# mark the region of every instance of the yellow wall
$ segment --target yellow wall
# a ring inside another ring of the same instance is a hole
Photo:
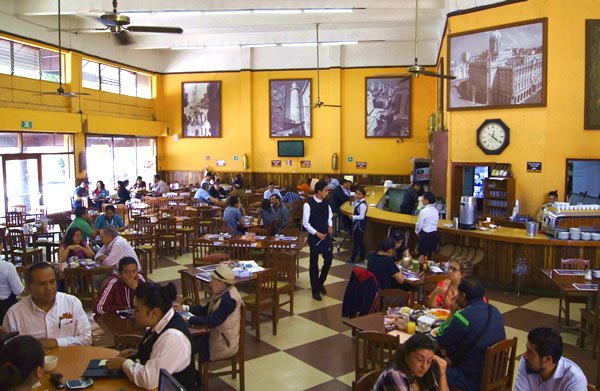
[[[580,0],[576,2],[564,0],[530,0],[523,2],[475,13],[450,18],[448,24],[448,34],[515,22],[548,17],[548,34],[547,107],[492,110],[452,111],[446,113],[446,120],[449,131],[449,159],[455,162],[494,162],[511,163],[516,181],[516,195],[520,202],[522,212],[534,215],[550,190],[558,189],[560,198],[564,198],[566,158],[600,158],[600,132],[583,130],[585,51],[585,19],[600,19],[600,8],[597,0]],[[476,145],[476,130],[483,121],[492,118],[500,118],[511,128],[510,145],[500,156],[486,156]],[[543,162],[542,173],[526,173],[526,164],[529,160]],[[441,54],[446,57],[446,39]]]
[[[158,76],[159,93],[158,110],[159,119],[170,124],[170,135],[182,133],[182,119],[181,82],[222,80],[222,138],[182,138],[175,140],[171,137],[162,138],[159,145],[159,170],[200,170],[208,165],[216,171],[242,171],[241,155],[246,152],[250,159],[250,172],[334,172],[331,167],[331,155],[337,152],[340,163],[337,173],[408,174],[411,169],[409,157],[427,157],[427,118],[436,108],[436,79],[424,77],[413,80],[411,109],[412,121],[412,137],[399,142],[395,139],[365,139],[365,77],[383,74],[398,74],[406,70],[389,68],[349,69],[334,68],[321,71],[321,101],[332,104],[341,103],[342,109],[324,107],[312,110],[312,138],[305,138],[305,158],[292,158],[292,166],[271,167],[271,159],[277,159],[277,138],[269,138],[269,79],[312,78],[312,101],[316,101],[317,89],[316,70],[238,72],[165,75]],[[367,170],[356,170],[355,161],[367,161]],[[311,169],[299,168],[299,160],[311,160]],[[226,166],[222,168],[214,167],[217,159],[226,159]],[[347,162],[348,155],[354,157],[352,163]],[[232,160],[235,155],[241,158],[237,161]]]

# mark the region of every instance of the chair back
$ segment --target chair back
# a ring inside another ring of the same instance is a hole
[[[256,304],[259,305],[263,302],[267,302],[272,300],[276,300],[277,292],[277,284],[278,276],[277,269],[271,268],[258,273],[256,279]]]
[[[114,334],[114,348],[119,351],[122,351],[126,349],[137,349],[137,348],[143,337],[141,335],[133,334]]]
[[[27,242],[24,234],[22,230],[14,228],[10,228],[12,229],[8,229],[7,243],[8,247],[12,250],[18,249],[24,251],[27,246]]]
[[[263,227],[258,227],[252,227],[248,228],[248,232],[252,232],[258,235],[267,236],[269,235],[268,229],[267,229]]]
[[[213,240],[199,238],[192,241],[192,254],[193,266],[204,265],[208,264],[204,260],[207,255],[212,253],[216,249],[213,245]]]
[[[158,219],[156,226],[156,230],[162,234],[175,234],[177,226],[176,219],[173,217],[162,217]]]
[[[382,332],[368,331],[362,331],[357,333],[354,339],[355,343],[355,379],[358,380],[365,374],[377,369],[383,369],[389,364],[400,345],[399,336],[393,336]]]
[[[235,260],[250,260],[250,251],[252,247],[252,242],[248,240],[234,239],[229,239],[229,245],[228,249],[229,251],[230,259]]]
[[[26,205],[21,204],[19,205],[14,205],[8,209],[12,209],[12,211],[18,212],[24,215],[27,213],[26,209]]]
[[[10,228],[11,227],[21,227],[26,223],[26,219],[24,214],[18,211],[12,211],[10,212],[6,212],[5,215],[6,227]]]
[[[203,205],[204,206],[200,206],[196,207],[198,217],[203,220],[208,220],[212,219],[213,215],[213,211],[211,206]]]
[[[296,259],[294,255],[289,253],[276,251],[272,253],[269,258],[270,266],[276,268],[278,276],[279,281],[287,282],[290,286],[290,289],[293,290],[295,286],[296,280]]]
[[[189,299],[196,305],[200,305],[199,283],[197,278],[185,269],[181,269],[183,270],[179,270],[181,281],[181,293],[184,300]]]
[[[212,221],[212,225],[210,231],[212,233],[224,233],[229,232],[229,227],[228,227],[226,222],[219,218],[213,218]]]
[[[590,264],[590,260],[571,258],[573,259],[561,259],[561,269],[581,270],[585,270],[589,269]]]
[[[137,256],[141,266],[141,273],[146,281],[151,268],[150,262],[152,262],[151,255],[151,251],[150,251],[136,247],[135,246],[134,250]]]
[[[141,230],[141,225],[146,224],[151,224],[151,222],[150,218],[151,217],[138,215],[139,216],[132,217],[130,224],[131,228],[132,228],[136,230]]]
[[[484,366],[481,385],[481,391],[489,391],[501,389],[512,389],[512,385],[514,373],[516,349],[517,345],[517,337],[501,341],[492,346],[487,348],[486,351]]]
[[[16,271],[24,287],[24,291],[22,292],[20,296],[25,296],[29,294],[30,293],[30,289],[29,284],[26,277],[28,271],[28,267],[24,266],[16,266]]]
[[[378,291],[370,311],[370,313],[381,312],[386,312],[388,308],[402,307],[407,306],[412,308],[414,305],[414,297],[413,292],[408,292],[398,289],[384,289]]]
[[[371,391],[377,380],[383,371],[383,369],[376,369],[365,374],[357,380],[352,382],[352,391]]]
[[[63,274],[64,279],[65,293],[78,297],[81,301],[89,301],[93,304],[97,297],[97,291],[96,291],[91,270],[81,267],[76,267],[74,268],[68,268],[64,269]]]

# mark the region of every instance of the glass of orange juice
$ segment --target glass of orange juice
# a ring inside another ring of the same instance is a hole
[[[407,333],[410,334],[415,334],[416,330],[416,322],[411,321],[407,323]]]

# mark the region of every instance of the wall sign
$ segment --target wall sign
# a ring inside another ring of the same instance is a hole
[[[21,128],[24,129],[32,129],[32,121],[21,121]]]
[[[360,162],[362,161],[357,161],[356,164],[356,168],[359,169],[366,169],[367,167],[367,162],[364,161]]]
[[[352,156],[348,156],[347,159],[348,162],[353,162],[353,157]]]
[[[239,159],[238,155],[235,155],[233,158],[234,161],[238,161]]]
[[[527,172],[541,173],[542,171],[542,162],[527,162]]]
[[[274,167],[281,167],[282,165],[282,161],[280,160],[271,160],[271,166]]]
[[[226,160],[216,160],[216,166],[219,167],[224,167],[226,164]]]
[[[211,159],[210,155],[206,155],[205,158],[205,160],[208,160],[206,161],[210,160],[211,160]]]
[[[286,166],[291,167],[292,165],[292,161],[291,159],[287,159],[286,162]]]
[[[311,161],[309,160],[301,160],[300,163],[300,167],[303,168],[310,168],[311,166]]]

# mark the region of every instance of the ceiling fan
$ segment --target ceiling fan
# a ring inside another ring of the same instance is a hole
[[[59,70],[59,86],[55,92],[44,92],[34,94],[36,95],[56,95],[66,97],[73,97],[85,95],[90,95],[89,93],[73,92],[66,92],[63,87],[62,80],[62,42],[61,37],[62,33],[61,26],[61,0],[58,0],[58,48]]]
[[[457,77],[450,75],[446,75],[442,73],[436,73],[431,71],[427,71],[424,67],[418,64],[418,36],[419,18],[418,20],[419,12],[419,0],[415,0],[416,5],[415,14],[415,61],[414,65],[410,66],[408,70],[414,77],[418,77],[420,75],[429,76],[448,79],[454,79]]]
[[[130,18],[126,15],[118,13],[118,0],[112,0],[113,12],[105,13],[96,19],[107,27],[98,30],[109,30],[117,40],[120,45],[127,45],[133,42],[127,33],[131,32],[152,33],[166,33],[179,34],[183,33],[183,29],[179,27],[153,26],[131,26]]]
[[[328,107],[332,107],[341,108],[341,105],[325,104],[320,98],[320,67],[319,44],[319,22],[316,25],[316,47],[317,69],[317,99],[314,104],[314,108]]]

